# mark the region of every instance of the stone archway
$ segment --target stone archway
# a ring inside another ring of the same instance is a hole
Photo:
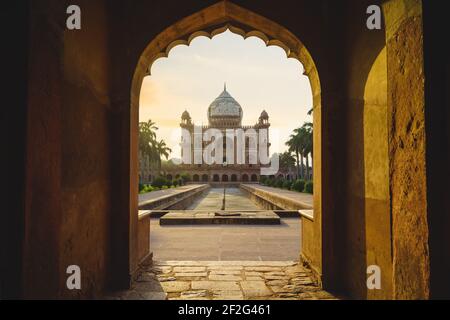
[[[372,203],[363,200],[367,196],[379,200],[369,187],[365,195],[359,187],[372,182],[369,158],[355,156],[355,146],[363,150],[364,131],[355,132],[349,124],[371,114],[361,114],[365,100],[363,91],[354,95],[349,93],[354,87],[366,85],[365,78],[354,74],[362,70],[367,76],[382,47],[386,46],[388,90],[389,175],[391,226],[390,234],[370,232],[392,243],[393,276],[389,279],[395,288],[393,297],[422,299],[430,296],[430,282],[448,283],[448,265],[439,263],[441,246],[448,237],[439,238],[448,228],[440,219],[443,207],[436,207],[436,186],[430,188],[433,175],[446,176],[435,167],[429,168],[424,160],[442,161],[444,168],[446,158],[437,160],[442,141],[439,133],[448,127],[433,126],[445,122],[437,108],[430,108],[435,102],[433,95],[444,99],[438,84],[423,100],[423,83],[432,86],[435,69],[442,70],[441,53],[441,39],[430,47],[430,34],[440,32],[440,23],[433,27],[430,11],[423,11],[429,20],[422,20],[422,3],[430,9],[430,1],[402,0],[381,1],[386,24],[384,30],[369,32],[360,18],[367,1],[339,1],[300,1],[304,9],[296,10],[294,1],[276,4],[277,11],[263,3],[247,2],[246,6],[289,26],[293,32],[257,14],[224,1],[203,10],[203,1],[159,7],[151,1],[121,2],[85,2],[92,19],[85,19],[86,26],[74,36],[66,36],[58,17],[46,1],[30,8],[29,35],[31,53],[28,57],[28,80],[22,87],[30,92],[25,105],[28,121],[18,120],[21,130],[26,131],[26,149],[19,160],[26,159],[25,205],[20,204],[17,226],[12,226],[19,234],[12,249],[20,251],[15,262],[8,265],[10,273],[26,297],[88,297],[112,279],[119,285],[127,285],[138,264],[137,255],[137,146],[138,100],[141,81],[154,59],[165,54],[172,42],[186,43],[195,32],[208,34],[229,24],[247,32],[257,30],[274,43],[278,40],[297,55],[303,46],[298,39],[304,40],[316,60],[321,77],[321,92],[316,69],[305,63],[309,56],[301,58],[313,86],[314,104],[314,221],[304,220],[314,227],[308,230],[313,241],[301,244],[327,286],[332,278],[341,280],[343,291],[364,299],[365,281],[355,281],[352,265],[362,246],[355,245],[355,231],[362,225],[354,220],[371,213]],[[83,292],[63,293],[64,281],[62,265],[91,256],[83,270]],[[423,49],[428,49],[428,61],[435,59],[433,68],[423,67]],[[360,272],[365,277],[365,256],[361,256]],[[85,127],[85,119],[96,120],[96,126]],[[439,264],[445,274],[430,274]],[[93,138],[95,148],[89,149],[85,139]],[[95,232],[80,229],[82,225],[95,227]],[[71,63],[46,63],[50,61],[67,61],[75,56]],[[85,210],[88,204],[97,210],[90,213]],[[151,42],[151,46],[140,59],[142,51]],[[83,217],[84,224],[70,222]],[[427,144],[424,139],[425,124],[427,129]],[[35,262],[46,262],[46,269]],[[356,159],[357,167],[347,160]],[[125,44],[128,50],[116,50]],[[60,199],[78,199],[74,203]],[[79,185],[89,186],[89,193]],[[38,23],[43,17],[48,23]],[[79,146],[78,152],[67,158]],[[116,187],[108,188],[109,181]],[[92,248],[98,249],[93,256]]]
[[[200,180],[199,175],[198,174],[194,174],[193,177],[193,182],[199,182]]]
[[[436,255],[443,241],[436,233],[436,223],[445,233],[447,225],[441,223],[439,208],[426,208],[427,204],[435,205],[432,189],[427,189],[430,176],[424,157],[427,152],[440,148],[439,141],[429,150],[425,138],[424,112],[430,110],[431,97],[423,98],[423,84],[431,86],[434,71],[423,67],[423,44],[422,1],[408,0],[382,1],[386,25],[383,31],[369,32],[359,18],[364,9],[365,1],[344,2],[328,1],[326,7],[317,1],[300,1],[304,8],[295,12],[291,21],[293,1],[282,3],[274,14],[261,3],[245,5],[290,27],[291,31],[257,14],[224,1],[203,10],[200,3],[161,8],[160,19],[152,2],[141,1],[131,4],[96,4],[85,30],[96,30],[94,43],[91,37],[66,37],[53,10],[45,7],[45,0],[30,12],[30,44],[36,54],[29,55],[29,92],[27,108],[27,170],[24,223],[17,223],[15,228],[26,240],[18,256],[29,262],[42,262],[46,265],[10,263],[10,271],[30,269],[15,276],[21,279],[24,295],[33,298],[68,296],[60,290],[60,279],[64,276],[63,265],[90,256],[97,258],[87,262],[83,277],[87,285],[72,297],[89,297],[97,283],[101,287],[111,278],[126,286],[137,267],[137,136],[139,86],[155,58],[164,56],[173,42],[187,43],[195,33],[209,35],[230,24],[249,34],[254,30],[268,38],[268,44],[279,42],[301,58],[312,85],[314,98],[314,220],[306,220],[303,248],[327,286],[332,278],[340,278],[343,291],[363,299],[365,282],[350,283],[357,273],[365,276],[366,255],[359,258],[363,263],[354,268],[355,255],[365,249],[355,242],[361,229],[360,217],[368,216],[379,199],[374,191],[362,192],[355,186],[372,183],[371,168],[362,165],[373,164],[362,143],[366,131],[355,132],[350,124],[371,117],[370,113],[362,114],[362,104],[377,102],[363,96],[367,76],[382,47],[386,46],[387,68],[389,186],[392,197],[389,201],[392,225],[390,233],[373,233],[392,243],[393,276],[394,298],[426,298],[430,296],[430,256]],[[96,226],[96,232],[80,232],[78,225],[64,223],[82,217],[86,226]],[[308,64],[309,54],[298,39],[303,39],[318,63],[322,88],[314,64]],[[72,174],[89,172],[81,163],[98,164],[102,170],[92,170],[97,175],[86,177]],[[427,136],[441,138],[430,124],[443,120],[433,111],[432,122],[427,123]],[[71,64],[59,64],[43,72],[41,68],[50,65],[45,61],[62,61],[77,56]],[[81,183],[94,186],[100,197],[77,187]],[[97,138],[94,150],[86,149],[82,139]],[[96,125],[86,131],[85,119],[96,120]],[[434,273],[431,281],[447,282]],[[168,25],[193,12],[197,12],[165,29]],[[35,201],[33,189],[38,190],[41,201]],[[66,244],[85,243],[75,250]],[[108,180],[116,187],[106,193]],[[96,209],[85,213],[88,202]],[[61,213],[67,208],[67,219],[61,220]],[[126,43],[128,50],[113,50]],[[49,21],[44,24],[37,23],[43,16]],[[440,33],[436,26],[426,32]],[[61,196],[77,202],[60,201]],[[90,50],[79,51],[80,46],[87,46]],[[433,260],[431,268],[436,268],[438,260]],[[79,144],[83,147],[70,157]],[[441,60],[436,59],[436,67],[440,69]],[[68,85],[67,90],[60,90],[61,84]],[[92,1],[84,4],[91,9]],[[47,253],[53,259],[44,259]],[[72,123],[77,124],[61,131]],[[360,93],[350,93],[356,88]],[[374,201],[364,201],[372,196]]]
[[[229,178],[227,174],[223,174],[222,177],[222,182],[228,182],[229,180]]]
[[[208,182],[209,178],[207,174],[203,174],[202,177],[202,182]]]
[[[133,203],[138,191],[134,187],[137,175],[137,168],[135,164],[138,150],[137,137],[137,131],[139,108],[139,97],[143,78],[150,74],[152,63],[158,58],[167,57],[171,49],[177,45],[188,45],[196,36],[205,36],[210,38],[229,29],[232,33],[237,33],[245,38],[255,36],[261,39],[268,46],[277,45],[285,51],[288,58],[298,59],[304,67],[304,73],[309,79],[313,96],[314,128],[321,128],[321,87],[317,68],[309,52],[301,41],[292,33],[282,26],[262,16],[227,1],[222,1],[179,21],[167,28],[153,39],[145,49],[140,57],[136,67],[132,82],[131,93],[131,106],[130,141],[131,148],[130,159],[131,163],[130,182],[132,189],[130,193],[130,210],[129,215],[131,220],[130,245],[135,246],[136,220],[137,206]],[[315,229],[314,234],[320,235],[322,220],[320,219],[322,207],[321,190],[322,174],[317,174],[314,186],[314,203],[316,222],[310,228]],[[321,130],[314,130],[314,168],[320,168],[321,156]],[[316,236],[312,241],[316,244],[313,248],[314,252],[303,251],[312,257],[307,260],[315,264],[321,264],[321,238]],[[247,174],[243,174],[241,178],[242,182],[248,182],[251,177]],[[219,174],[212,177],[214,182],[220,182]],[[136,261],[132,257],[130,261]]]
[[[232,174],[231,176],[231,180],[232,182],[236,182],[237,180],[237,175],[236,174]]]

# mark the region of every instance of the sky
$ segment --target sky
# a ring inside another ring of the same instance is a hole
[[[210,104],[221,93],[226,82],[227,90],[239,103],[243,110],[242,125],[252,125],[256,123],[260,114],[264,109],[269,113],[271,153],[287,151],[285,144],[294,129],[301,126],[305,121],[312,121],[312,117],[306,114],[312,107],[312,95],[309,80],[303,73],[303,66],[298,60],[286,57],[285,51],[277,46],[266,47],[263,41],[255,37],[250,37],[244,40],[242,36],[226,31],[210,39],[202,36],[194,39],[189,46],[179,45],[170,50],[168,57],[157,59],[151,67],[151,75],[145,77],[141,88],[139,118],[140,122],[150,119],[158,126],[157,138],[165,140],[168,146],[173,150],[170,158],[180,158],[179,142],[181,133],[179,127],[182,111],[188,110],[194,123],[208,125],[207,110]]]

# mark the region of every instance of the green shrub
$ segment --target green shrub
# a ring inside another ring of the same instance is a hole
[[[178,179],[174,179],[176,180],[173,180],[173,186],[176,187],[177,187],[179,183]]]
[[[265,176],[261,176],[260,179],[260,184],[261,184],[265,185],[267,180],[267,177]]]
[[[152,186],[148,185],[142,185],[142,187],[140,191],[138,192],[141,194],[151,192],[155,189]]]
[[[292,182],[288,180],[286,180],[285,182],[284,180],[283,187],[284,189],[288,189],[289,190],[291,188]]]
[[[273,186],[274,180],[269,178],[268,180],[267,178],[266,185],[269,186]]]
[[[307,181],[304,188],[304,192],[307,193],[313,194],[313,182],[311,181]]]
[[[190,175],[186,173],[184,173],[180,175],[181,179],[183,182],[183,184],[186,184],[187,181],[188,183],[191,179]]]
[[[165,190],[169,188],[167,185],[163,185],[161,188],[161,190]]]
[[[292,183],[291,190],[294,190],[299,192],[303,192],[303,191],[305,187],[305,181],[301,179],[297,179]]]
[[[284,179],[280,178],[281,179],[277,179],[275,183],[275,186],[278,188],[282,188],[284,183]]]
[[[173,184],[172,180],[167,180],[165,185],[170,188]]]
[[[162,188],[162,186],[166,185],[167,181],[164,177],[160,176],[156,177],[152,183],[152,187]]]

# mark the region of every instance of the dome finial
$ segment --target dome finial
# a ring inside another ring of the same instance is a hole
[[[224,91],[226,91],[226,82],[224,82]]]

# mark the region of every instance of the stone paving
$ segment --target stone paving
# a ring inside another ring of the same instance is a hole
[[[238,260],[249,261],[286,261],[297,260],[300,254],[301,242],[301,218],[281,218],[281,225],[201,225],[179,226],[161,226],[157,218],[151,218],[150,247],[154,260],[193,260],[204,261],[225,260],[234,261]]]
[[[225,210],[256,210],[261,209],[254,203],[249,199],[243,191],[235,187],[225,188]],[[222,206],[223,192],[223,188],[211,188],[206,196],[200,198],[193,202],[186,210],[220,210]]]
[[[157,261],[151,266],[144,267],[139,277],[134,281],[130,290],[115,293],[107,296],[106,299],[160,300],[168,299],[173,300],[270,300],[303,300],[336,299],[333,295],[321,289],[314,281],[309,270],[293,261],[274,261],[270,262],[250,261]]]

